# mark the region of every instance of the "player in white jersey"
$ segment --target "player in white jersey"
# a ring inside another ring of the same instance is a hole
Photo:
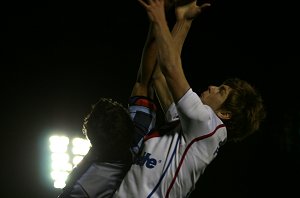
[[[188,197],[195,187],[197,181],[205,169],[217,155],[219,149],[226,141],[241,141],[258,129],[265,115],[261,96],[257,92],[250,84],[237,78],[225,80],[221,86],[210,86],[199,97],[191,88],[184,74],[181,63],[180,56],[182,45],[193,20],[207,4],[197,6],[196,1],[176,8],[177,21],[171,34],[165,16],[164,0],[150,0],[146,2],[139,0],[142,6],[146,9],[151,23],[147,41],[145,45],[141,67],[145,77],[138,78],[136,86],[144,88],[142,94],[149,94],[146,87],[152,84],[146,81],[152,75],[153,86],[168,123],[164,126],[152,131],[144,137],[138,157],[122,182],[114,197],[131,197],[135,198],[154,197]]]

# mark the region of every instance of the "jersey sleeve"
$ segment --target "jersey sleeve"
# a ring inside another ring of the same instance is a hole
[[[165,120],[168,122],[172,122],[179,119],[176,107],[174,102],[173,102],[168,109],[165,114]]]
[[[212,129],[210,122],[213,115],[213,111],[208,106],[203,104],[200,98],[196,93],[191,90],[193,89],[189,89],[185,95],[178,101],[176,105],[178,113],[184,134],[185,136],[190,138],[191,139],[204,135]]]
[[[130,98],[129,99],[128,107],[130,114],[131,118],[134,124],[135,128],[134,138],[132,146],[132,151],[136,154],[139,152],[143,138],[146,135],[155,127],[156,121],[156,113],[157,109],[155,103],[149,98],[141,96],[135,96]]]

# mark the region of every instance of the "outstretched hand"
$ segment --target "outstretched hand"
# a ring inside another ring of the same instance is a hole
[[[179,20],[192,20],[198,16],[205,8],[211,6],[211,4],[209,3],[203,3],[202,5],[198,6],[197,4],[197,0],[195,0],[191,2],[183,5],[180,5],[176,6],[175,11],[176,19]]]
[[[146,10],[150,20],[153,22],[158,22],[164,20],[165,20],[165,6],[164,1],[166,0],[147,0],[147,2],[146,2],[143,0],[138,0],[138,1]]]

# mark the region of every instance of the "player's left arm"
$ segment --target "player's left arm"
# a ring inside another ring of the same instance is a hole
[[[177,22],[178,27],[179,25],[178,32],[175,33],[179,39],[174,39],[168,27],[164,7],[164,0],[153,0],[147,3],[141,0],[138,1],[143,5],[147,12],[150,20],[153,22],[153,26],[158,50],[158,63],[167,83],[167,85],[175,102],[176,102],[186,93],[190,86],[185,76],[182,66],[180,55],[181,49],[185,38],[190,27],[192,21],[200,12],[202,8],[211,5],[209,4],[203,4],[199,7],[196,3],[196,1],[177,8],[176,11]]]
[[[156,40],[158,52],[158,59],[161,71],[165,77],[168,87],[170,91],[175,102],[177,102],[186,92],[190,87],[189,83],[188,83],[183,71],[179,52],[175,44],[167,23],[164,7],[164,0],[153,0],[147,3],[141,0],[138,1],[143,5],[147,12],[150,20],[153,22],[154,33]]]

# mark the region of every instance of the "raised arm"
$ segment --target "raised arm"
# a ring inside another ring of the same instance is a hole
[[[179,100],[189,88],[189,85],[185,77],[181,64],[180,55],[184,41],[190,28],[192,21],[200,12],[202,8],[211,5],[207,3],[200,6],[200,7],[196,5],[196,1],[176,8],[175,12],[177,20],[171,34],[170,33],[165,16],[164,9],[164,0],[154,0],[147,4],[141,0],[138,1],[143,5],[147,12],[150,20],[152,21],[158,50],[158,62],[159,66],[154,73],[153,78],[156,92],[163,108],[164,109],[168,108],[172,99],[168,98],[169,89],[175,101]],[[160,68],[161,68],[164,75],[161,74]]]
[[[175,43],[168,26],[165,14],[164,5],[164,0],[152,0],[147,3],[141,0],[137,0],[142,4],[146,10],[150,20],[153,22],[153,29],[156,40],[156,42],[158,53],[158,63],[162,72],[164,75],[169,89],[174,100],[174,101],[178,101],[190,87],[185,77],[182,67],[181,63],[180,54]]]
[[[193,19],[199,15],[203,7],[211,6],[207,2],[199,7],[196,5],[196,1],[195,0],[191,2],[190,3],[177,5],[175,8],[176,20],[176,22],[173,28],[171,33],[173,38],[174,43],[178,51],[179,55],[180,55],[186,38],[191,26]],[[153,75],[153,84],[155,88],[156,94],[165,113],[173,101],[172,97],[169,96],[171,96],[165,78],[160,69],[159,65],[158,68],[157,66]]]
[[[137,74],[137,78],[131,94],[131,96],[144,96],[152,98],[153,90],[151,90],[151,84],[150,86],[152,76],[157,60],[157,52],[156,48],[152,31],[152,23],[150,23],[150,25],[147,37],[144,46],[141,58],[140,66]]]

